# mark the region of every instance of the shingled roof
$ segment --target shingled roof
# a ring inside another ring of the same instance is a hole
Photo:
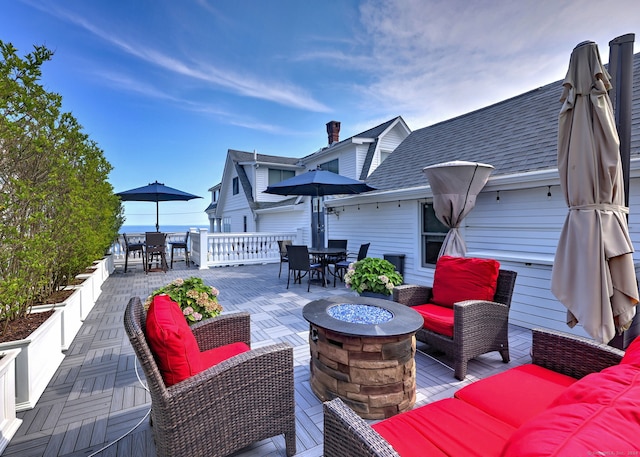
[[[558,116],[561,105],[559,100],[562,93],[562,80],[547,85],[493,105],[412,132],[380,166],[366,179],[367,183],[381,190],[400,189],[426,185],[427,181],[422,172],[423,167],[454,160],[462,160],[486,163],[495,166],[492,176],[529,172],[557,167],[557,138]],[[640,54],[635,54],[634,60],[632,119],[631,157],[640,155]]]

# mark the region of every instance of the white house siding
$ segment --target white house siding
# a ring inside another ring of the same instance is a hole
[[[391,151],[395,150],[398,145],[402,142],[407,135],[403,132],[401,133],[399,128],[400,127],[396,126],[386,134],[382,136],[379,140],[379,149]]]
[[[256,232],[255,224],[252,213],[249,208],[241,208],[234,210],[226,211],[224,218],[230,218],[231,223],[230,232],[236,232],[240,233],[244,232],[244,218],[246,215],[247,221],[247,228],[246,232]],[[224,224],[224,220],[222,223]]]
[[[566,324],[566,309],[550,291],[551,270],[559,236],[567,213],[567,208],[558,184],[551,187],[551,199],[546,195],[549,191],[547,186],[525,189],[500,191],[500,201],[496,201],[497,191],[491,190],[483,192],[478,196],[476,205],[464,221],[461,231],[466,242],[469,256],[494,258],[500,261],[502,268],[516,271],[518,275],[510,315],[511,323],[528,328],[544,327],[586,336],[586,332],[579,326],[569,330]],[[413,200],[399,202],[379,203],[377,209],[375,203],[360,204],[360,210],[355,206],[337,207],[340,216],[330,215],[328,231],[330,238],[345,238],[349,240],[349,250],[356,251],[360,243],[371,242],[369,256],[381,257],[386,253],[405,253],[405,283],[432,284],[434,268],[422,268],[420,256],[420,202]],[[630,234],[635,247],[640,246],[640,179],[632,176],[630,194],[630,215],[629,220]],[[636,251],[634,257],[639,263],[640,253]]]
[[[304,201],[295,207],[295,211],[288,207],[290,211],[284,212],[276,211],[262,212],[258,215],[257,226],[257,231],[262,232],[276,233],[287,232],[296,232],[301,233],[302,238],[296,241],[311,247],[310,227],[309,224],[310,203]]]
[[[381,257],[385,254],[406,254],[405,267],[405,274],[407,270],[406,262],[412,260],[417,248],[416,242],[419,238],[418,229],[418,202],[401,202],[400,207],[397,202],[369,203],[359,205],[343,206],[336,207],[339,216],[332,214],[328,215],[327,230],[327,239],[348,239],[348,250],[355,253],[358,251],[360,244],[371,243],[368,253],[369,257]]]

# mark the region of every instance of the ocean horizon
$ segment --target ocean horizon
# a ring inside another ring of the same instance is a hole
[[[210,228],[206,225],[164,225],[160,224],[160,231],[165,233],[178,232],[185,232],[193,228],[200,229],[206,229]],[[139,233],[152,232],[156,231],[155,225],[123,225],[119,231],[120,234],[125,233]]]

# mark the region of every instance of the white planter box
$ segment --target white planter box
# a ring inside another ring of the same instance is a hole
[[[0,409],[0,455],[2,453],[19,427],[23,420],[16,418],[15,369],[15,358],[20,354],[20,349],[11,349],[13,350],[0,351],[0,399],[2,402]]]
[[[111,253],[105,256],[105,263],[106,267],[107,275],[110,275],[114,273],[115,269],[115,254]]]
[[[60,345],[63,309],[57,309],[43,324],[26,338],[22,340],[0,343],[0,352],[12,349],[22,349],[15,361],[16,411],[22,411],[33,408],[64,358]]]
[[[32,311],[40,312],[55,309],[62,309],[61,349],[65,351],[69,349],[70,345],[82,326],[82,298],[80,286],[72,286],[74,291],[66,300],[60,303],[52,304],[40,305],[32,307]]]
[[[83,273],[76,276],[77,279],[83,280],[82,284],[77,286],[81,292],[81,320],[85,320],[87,316],[94,306],[97,298],[94,294],[94,279],[92,274]]]

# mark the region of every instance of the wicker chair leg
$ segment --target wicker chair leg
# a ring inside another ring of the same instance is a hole
[[[502,358],[503,363],[507,363],[511,360],[510,359],[509,349],[506,349],[499,351]]]
[[[465,379],[467,372],[467,362],[468,361],[459,359],[454,362],[454,368],[455,372],[454,377],[461,381]]]
[[[286,455],[289,457],[294,456],[296,453],[296,437],[295,428],[294,430],[289,432],[285,432],[284,436],[285,438],[286,451]]]

